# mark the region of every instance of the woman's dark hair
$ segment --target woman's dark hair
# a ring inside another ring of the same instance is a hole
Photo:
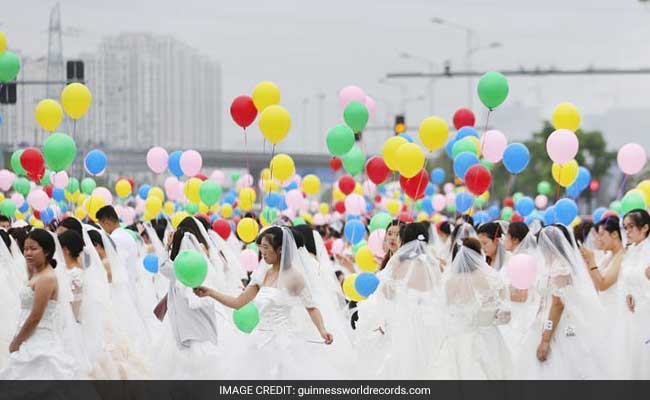
[[[195,218],[201,223],[206,231],[209,231],[211,228],[209,221],[203,216],[196,216]]]
[[[170,259],[173,261],[176,257],[180,251],[181,244],[184,237],[185,233],[189,233],[193,235],[197,240],[207,248],[209,248],[205,238],[204,238],[194,220],[192,217],[187,217],[178,225],[177,229],[172,238],[172,244],[170,254]]]
[[[423,224],[416,222],[407,224],[404,228],[400,233],[400,239],[403,245],[410,242],[416,240],[418,240],[421,235],[423,240],[426,243],[429,239],[429,233],[427,228]]]
[[[57,264],[56,260],[54,258],[55,250],[56,248],[54,239],[50,233],[45,230],[41,229],[32,229],[26,236],[25,240],[29,239],[35,241],[42,249],[45,256],[46,262],[50,264],[52,268],[56,268]]]
[[[523,222],[513,222],[509,224],[507,233],[514,239],[515,239],[519,242],[523,241],[527,234],[528,234],[529,230],[528,226]]]
[[[293,237],[297,248],[300,248],[305,247],[305,240],[302,232],[298,230],[295,229],[295,227],[291,227],[289,228]]]
[[[257,238],[256,243],[260,246],[264,238],[268,240],[275,252],[279,254],[281,252],[283,241],[283,235],[282,228],[276,226],[272,226],[260,233]]]
[[[78,258],[81,253],[82,253],[84,246],[82,237],[74,230],[69,230],[57,236],[62,248],[68,249],[70,255],[74,258]]]
[[[386,228],[387,232],[389,228],[394,227],[398,227],[400,240],[402,240],[403,234],[406,224],[402,221],[398,219],[393,219]],[[391,252],[387,251],[382,261],[380,266],[380,270],[383,270],[392,256]]]
[[[477,230],[477,235],[483,234],[488,236],[493,241],[499,238],[503,232],[500,224],[496,222],[489,222],[479,226]]]
[[[306,250],[311,254],[315,256],[317,255],[316,244],[315,246],[314,235],[312,228],[307,225],[303,224],[304,225],[298,225],[291,229],[294,231],[299,232],[302,236]]]
[[[448,236],[451,234],[451,224],[447,221],[442,221],[437,227],[438,231]]]
[[[620,219],[616,216],[610,216],[603,219],[596,225],[596,230],[598,230],[602,227],[606,231],[610,233],[617,233],[619,241],[622,237],[620,226]]]
[[[6,246],[10,253],[11,253],[11,238],[9,234],[5,231],[1,229],[0,230],[0,236],[1,238],[4,242]]]
[[[151,221],[151,224],[155,231],[159,239],[162,241],[164,240],[164,235],[167,225],[167,220],[163,218],[159,218]]]
[[[573,234],[576,241],[582,243],[586,242],[587,236],[588,238],[589,233],[594,226],[593,221],[583,221],[573,227]]]
[[[473,226],[474,226],[474,221],[473,217],[468,214],[464,214],[459,218],[461,219],[467,223]]]
[[[88,230],[88,235],[94,247],[95,246],[100,246],[101,248],[105,248],[104,247],[103,241],[101,235],[98,231],[94,230]]]
[[[648,225],[649,229],[646,233],[647,238],[650,233],[650,214],[646,210],[640,209],[635,209],[630,211],[626,214],[624,218],[629,218],[634,224],[637,228],[641,229],[643,226]]]
[[[559,224],[554,224],[551,226],[554,226],[560,229],[564,236],[571,246],[575,248],[575,243],[574,243],[568,230],[565,225]]]
[[[462,247],[466,247],[474,251],[480,255],[481,253],[482,248],[480,242],[475,238],[464,238],[462,241]],[[461,250],[459,246],[455,246],[452,253],[452,260],[456,258],[457,253]]]
[[[77,233],[81,236],[83,235],[83,230],[81,222],[80,222],[75,218],[71,217],[67,217],[60,222],[59,226],[62,226],[69,230],[75,231]]]
[[[31,226],[25,226],[27,227],[11,228],[8,231],[9,235],[13,237],[16,241],[21,252],[25,251],[24,250],[24,244],[26,237],[27,239],[28,234],[31,229]]]

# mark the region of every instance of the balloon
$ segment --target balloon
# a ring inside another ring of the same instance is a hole
[[[379,229],[386,230],[388,226],[392,220],[392,217],[388,214],[384,212],[378,212],[372,217],[369,225],[369,229],[371,233]]]
[[[229,218],[232,216],[233,212],[233,208],[231,204],[223,204],[220,209],[219,212],[221,216],[225,218]]]
[[[403,177],[407,178],[411,178],[418,174],[423,169],[425,161],[425,156],[421,148],[417,144],[411,143],[405,143],[397,149],[396,158],[397,160],[398,170]]]
[[[554,204],[554,212],[556,220],[560,223],[568,226],[576,218],[578,211],[577,205],[573,199],[563,198]]]
[[[104,197],[97,195],[93,195],[88,198],[86,203],[85,208],[87,212],[91,219],[95,220],[97,211],[106,205],[106,201]]]
[[[27,196],[31,188],[29,181],[25,178],[22,177],[20,178],[15,179],[12,186],[15,191],[23,195],[23,196]]]
[[[16,78],[18,73],[20,70],[20,61],[16,54],[11,51],[6,51],[0,53],[0,83],[7,83],[12,82]]]
[[[621,202],[621,208],[620,213],[625,214],[632,210],[639,209],[644,209],[645,211],[647,205],[645,199],[644,195],[639,191],[629,191],[623,198]]]
[[[627,175],[633,175],[641,171],[645,165],[647,160],[647,155],[645,149],[641,146],[635,143],[629,143],[622,146],[619,150],[617,156],[617,162],[620,169]]]
[[[434,211],[439,212],[443,210],[445,208],[446,204],[446,199],[444,195],[440,194],[437,194],[433,196],[431,201]]]
[[[6,50],[6,38],[5,33],[0,31],[0,54],[4,53]]]
[[[342,192],[346,195],[348,195],[353,192],[356,185],[356,183],[352,177],[348,175],[345,175],[339,179],[338,186],[341,191]]]
[[[350,214],[356,215],[360,215],[364,212],[366,208],[366,204],[365,199],[360,194],[352,193],[346,197],[345,202],[344,201],[346,211]]]
[[[591,181],[591,174],[589,170],[587,168],[580,166],[578,171],[578,175],[575,182],[574,183],[580,191],[586,189],[589,185]]]
[[[122,180],[117,181],[115,185],[115,191],[117,195],[121,198],[124,198],[128,196],[131,192],[131,187],[129,182],[125,179],[120,179]]]
[[[568,102],[564,102],[557,105],[554,110],[552,116],[552,124],[556,130],[565,129],[574,132],[577,130],[580,125],[581,119],[579,112],[576,106]]]
[[[96,186],[97,186],[95,181],[91,178],[86,178],[81,181],[81,185],[80,185],[82,193],[89,195],[95,190]]]
[[[237,234],[243,242],[248,243],[253,242],[255,239],[259,230],[259,226],[255,220],[247,217],[240,220],[238,224],[236,230]]]
[[[347,105],[351,102],[355,101],[361,103],[365,103],[367,98],[367,97],[362,89],[354,85],[350,85],[343,88],[339,93],[339,104],[341,109],[345,109]]]
[[[386,208],[390,215],[395,216],[398,214],[401,208],[399,201],[392,199],[386,203]]]
[[[40,150],[36,148],[31,147],[24,150],[20,155],[20,163],[22,167],[26,172],[29,178],[35,181],[39,181],[43,176],[45,172],[45,162],[42,154]]]
[[[490,186],[492,181],[492,177],[490,172],[483,165],[477,164],[479,165],[474,165],[467,169],[464,178],[465,184],[470,192],[475,195],[478,196],[482,194],[488,190]]]
[[[202,157],[200,153],[194,150],[187,150],[182,153],[179,162],[180,167],[184,175],[189,177],[193,177],[199,173],[201,169],[202,165]]]
[[[479,160],[474,154],[467,152],[463,152],[454,159],[453,166],[454,171],[455,175],[461,179],[464,179],[466,173],[468,169],[472,166],[479,164]]]
[[[539,194],[546,195],[550,195],[552,192],[551,184],[546,181],[541,181],[537,186],[537,190]]]
[[[520,143],[513,143],[507,146],[503,154],[503,163],[506,169],[512,174],[517,174],[523,171],[527,166],[529,162],[530,158],[530,154],[528,148],[524,145]]]
[[[246,211],[252,210],[256,199],[256,194],[254,189],[250,188],[245,188],[240,191],[239,196],[238,204],[240,209]]]
[[[604,213],[608,211],[607,208],[603,207],[600,207],[595,210],[594,211],[592,215],[593,217],[593,223],[598,224],[602,219]]]
[[[95,149],[89,152],[86,156],[84,162],[86,171],[90,174],[95,176],[99,175],[106,169],[108,160],[106,155],[103,151]]]
[[[192,288],[199,287],[204,281],[207,275],[207,270],[208,266],[205,257],[199,252],[195,250],[182,250],[176,257],[173,262],[176,279],[186,286]]]
[[[304,177],[302,181],[302,189],[306,194],[311,195],[316,195],[320,190],[320,179],[315,175],[311,174]]]
[[[347,298],[353,301],[357,302],[361,301],[366,298],[362,296],[356,291],[355,284],[356,280],[359,274],[354,273],[346,276],[342,285],[343,291]]]
[[[260,115],[259,124],[260,129],[265,138],[273,144],[278,144],[288,133],[291,126],[291,119],[287,110],[278,105],[272,105],[265,108]]]
[[[279,104],[281,95],[279,87],[275,83],[268,81],[264,81],[257,84],[253,90],[252,99],[255,107],[257,111],[262,112],[270,106]]]
[[[403,137],[397,136],[393,136],[386,140],[383,146],[382,151],[382,155],[385,162],[389,169],[393,171],[398,171],[398,165],[397,152],[399,148],[408,142]]]
[[[339,124],[328,131],[326,142],[329,152],[336,156],[342,156],[347,153],[352,149],[355,140],[354,133],[346,124]]]
[[[247,272],[252,272],[256,269],[258,262],[258,256],[256,252],[250,249],[245,249],[240,253],[239,258],[241,265],[245,268]]]
[[[254,302],[249,302],[249,303],[233,312],[233,320],[236,327],[241,331],[245,333],[250,334],[255,328],[259,323],[260,318],[259,316],[259,312]]]
[[[11,187],[16,178],[15,174],[5,169],[1,170],[0,171],[0,190],[4,191],[8,191]]]
[[[293,159],[289,155],[283,154],[279,154],[274,156],[270,163],[270,168],[272,176],[280,181],[284,181],[291,177],[295,172],[295,167]]]
[[[107,188],[103,187],[97,187],[90,193],[93,195],[102,197],[105,201],[106,204],[112,204],[113,200],[112,194],[111,193]],[[91,182],[94,184],[94,181]],[[89,179],[91,178],[87,178],[85,179]]]
[[[374,273],[364,272],[359,274],[355,280],[354,285],[355,289],[360,296],[367,297],[376,291],[379,284],[379,280]]]
[[[461,192],[456,195],[455,203],[456,207],[456,210],[461,213],[465,212],[471,208],[474,202],[474,197],[469,194],[465,192]]]
[[[474,143],[468,139],[462,139],[460,140],[456,140],[452,148],[452,157],[455,158],[461,153],[468,152],[478,156],[478,150]]]
[[[336,157],[332,157],[329,162],[329,165],[331,169],[335,172],[339,170],[342,166],[342,162],[340,158]]]
[[[385,252],[383,249],[383,244],[386,232],[386,229],[376,229],[370,233],[368,240],[368,246],[372,252],[374,256],[381,257],[383,258],[385,256]]]
[[[184,190],[184,196],[192,202],[197,204],[201,202],[200,193],[200,189],[203,182],[197,178],[191,178],[185,183]]]
[[[10,159],[11,168],[15,174],[19,176],[23,176],[26,175],[26,171],[24,169],[21,164],[20,159],[24,150],[20,149],[22,150],[17,150],[12,153],[11,160]]]
[[[342,156],[342,160],[343,166],[346,171],[353,176],[357,175],[364,170],[364,167],[366,159],[365,153],[357,146],[355,144],[349,152]]]
[[[514,254],[508,261],[506,265],[506,269],[512,286],[518,289],[524,290],[530,288],[534,282],[537,275],[537,262],[533,256],[526,254]]]
[[[644,194],[646,201],[647,204],[650,204],[650,180],[644,180],[637,185],[637,189],[639,189]]]
[[[257,115],[257,109],[252,98],[246,95],[240,95],[233,100],[230,107],[230,113],[233,120],[237,125],[244,129],[251,125],[255,119]]]
[[[484,156],[487,160],[493,163],[501,161],[503,157],[504,152],[507,146],[507,140],[504,134],[497,130],[489,130],[483,136],[481,149]]]
[[[423,198],[425,195],[426,188],[429,181],[428,172],[423,168],[420,172],[411,178],[405,178],[404,176],[400,176],[400,187],[405,191],[403,192],[412,199],[417,200]]]
[[[48,206],[50,199],[47,195],[44,190],[35,190],[31,191],[27,197],[27,203],[34,209],[40,212],[44,210]]]
[[[231,233],[232,229],[230,223],[224,219],[217,219],[212,225],[212,229],[224,240],[228,239]]]
[[[369,247],[367,245],[362,247],[356,252],[355,259],[356,264],[359,266],[359,269],[365,272],[373,272],[377,271],[379,267],[375,261],[375,257]]]
[[[57,172],[63,171],[69,167],[75,159],[77,150],[74,140],[69,136],[63,133],[53,133],[46,138],[43,145],[43,152],[46,163],[49,168],[54,171]]]
[[[48,132],[53,132],[61,123],[63,119],[63,110],[60,104],[54,100],[50,99],[42,99],[37,105],[35,109],[35,117],[39,125]]]
[[[365,237],[366,229],[362,222],[357,220],[348,221],[345,225],[344,234],[346,239],[353,244],[360,242]]]
[[[529,196],[524,196],[517,201],[515,207],[516,211],[522,216],[525,217],[529,215],[534,211],[535,207],[535,203],[532,198],[528,197]]]
[[[506,221],[511,221],[511,220],[513,216],[513,211],[511,207],[504,207],[502,210],[501,214],[501,218]]]
[[[90,90],[83,84],[75,82],[67,85],[63,90],[61,94],[61,103],[65,111],[72,119],[77,120],[87,113],[92,101],[92,96]]]
[[[579,145],[577,137],[573,132],[565,129],[561,129],[553,132],[548,138],[546,144],[546,149],[549,156],[553,162],[561,164],[568,162],[576,156]]]
[[[169,156],[167,152],[164,148],[160,147],[152,147],[148,152],[146,157],[146,161],[148,166],[154,173],[159,174],[164,172],[167,168],[169,160]]]
[[[222,190],[220,185],[215,182],[211,180],[207,180],[203,182],[202,181],[199,192],[200,200],[205,204],[210,207],[217,203],[222,194]]]
[[[179,177],[183,176],[183,170],[181,169],[180,162],[183,152],[181,151],[174,151],[169,155],[168,160],[168,166],[169,170],[174,176]]]
[[[441,118],[434,115],[423,120],[419,128],[419,134],[422,144],[431,151],[436,150],[444,146],[448,139],[448,124]]]
[[[445,178],[445,173],[444,169],[438,167],[438,168],[433,169],[431,172],[431,180],[433,183],[438,185],[443,183]]]
[[[508,96],[509,86],[506,77],[499,72],[491,71],[483,75],[480,79],[478,85],[478,94],[481,101],[488,109],[492,110],[502,104]]]
[[[68,185],[69,179],[68,174],[64,171],[60,171],[62,172],[54,173],[52,175],[51,182],[55,188],[58,188],[63,189]]]
[[[572,160],[562,165],[554,163],[552,166],[552,175],[554,179],[559,185],[563,187],[567,187],[571,185],[576,179],[578,174],[579,168],[577,162],[574,160]]]
[[[545,195],[539,194],[541,195],[536,196],[534,202],[535,206],[539,209],[545,209],[548,203],[548,199],[546,195]]]
[[[371,98],[372,97],[366,96],[364,102],[364,104],[368,110],[369,114],[369,119],[373,119],[376,111],[376,102]]]
[[[365,169],[368,177],[372,182],[376,184],[380,184],[384,182],[390,175],[390,171],[388,167],[384,161],[380,156],[373,156],[367,161]]]
[[[9,199],[4,199],[0,204],[0,213],[5,216],[9,218],[13,218],[16,212],[16,205],[13,200]]]
[[[158,256],[154,254],[148,254],[144,257],[143,262],[144,269],[154,274],[158,272],[159,267],[159,263]]]
[[[453,123],[454,127],[458,130],[465,126],[474,126],[475,122],[475,117],[472,111],[466,108],[460,108],[453,114]]]

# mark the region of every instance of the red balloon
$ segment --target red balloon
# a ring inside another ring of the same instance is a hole
[[[609,211],[604,212],[602,216],[601,217],[601,221],[606,219],[610,217],[618,217],[618,215],[615,211],[611,210],[607,210]]]
[[[235,98],[232,103],[230,108],[230,112],[232,117],[236,124],[245,129],[252,124],[255,119],[257,115],[257,110],[251,97],[246,95],[242,95]]]
[[[374,201],[377,203],[381,202],[382,196],[378,194],[376,196],[375,194]]]
[[[356,184],[355,179],[348,175],[345,175],[339,179],[338,185],[340,190],[346,195],[347,195],[353,192],[356,186]]]
[[[345,205],[343,201],[339,201],[334,204],[334,206],[335,210],[341,214],[345,213]]]
[[[592,192],[598,191],[600,187],[600,183],[598,180],[594,179],[590,182],[590,183],[589,187]]]
[[[21,165],[27,173],[27,177],[37,182],[42,178],[45,172],[45,163],[44,158],[40,150],[36,148],[31,147],[26,149],[25,149],[21,155],[20,160]]]
[[[526,220],[521,215],[516,212],[514,212],[511,218],[511,222],[523,222]]]
[[[488,190],[491,184],[492,177],[490,171],[484,166],[479,164],[473,166],[468,169],[464,177],[466,186],[471,193],[477,196],[481,195]]]
[[[510,197],[506,197],[503,201],[503,206],[506,207],[514,207],[514,202],[513,198],[509,196]]]
[[[125,180],[129,183],[131,187],[131,191],[134,191],[135,189],[135,183],[133,179],[134,178],[129,177],[121,176],[114,181],[117,182],[121,180]]]
[[[224,219],[219,219],[214,221],[212,225],[212,230],[218,234],[222,239],[227,240],[231,233],[231,226],[229,222]]]
[[[368,178],[374,183],[378,185],[382,183],[389,177],[390,171],[382,157],[376,156],[372,156],[367,162],[365,167]]]
[[[47,185],[44,189],[44,190],[48,196],[48,197],[52,198],[53,189],[53,185]]]
[[[426,189],[429,182],[429,177],[427,171],[423,169],[417,174],[411,178],[406,178],[400,175],[400,186],[409,197],[415,200],[422,199],[425,195]]]
[[[336,157],[332,157],[329,162],[330,168],[335,172],[342,168],[342,161],[340,158]]]
[[[208,179],[206,175],[200,173],[196,175],[193,177],[200,179],[202,181],[206,181]]]
[[[332,255],[332,247],[334,239],[330,238],[328,238],[328,239],[324,241],[324,245],[327,251],[330,256]]]
[[[412,216],[409,212],[405,211],[398,215],[398,220],[399,220],[406,223],[410,223],[414,221],[413,217]]]
[[[459,108],[454,114],[453,118],[453,122],[454,126],[457,130],[465,126],[475,126],[475,117],[472,111],[466,108]]]
[[[33,215],[35,218],[40,220],[40,212],[37,210],[33,210]]]

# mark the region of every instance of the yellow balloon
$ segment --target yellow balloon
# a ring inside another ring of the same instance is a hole
[[[87,113],[92,101],[92,96],[90,90],[84,85],[80,83],[71,83],[64,88],[61,94],[61,103],[66,113],[73,119],[77,120]]]
[[[357,252],[355,256],[355,260],[360,269],[365,272],[373,272],[377,271],[379,267],[369,247],[367,245],[360,248]]]
[[[166,215],[172,215],[174,211],[174,203],[170,201],[168,201],[164,203],[163,209]]]
[[[219,212],[220,212],[221,216],[225,218],[229,218],[232,216],[233,212],[233,210],[232,205],[231,205],[227,203],[222,205]]]
[[[4,53],[6,49],[6,38],[5,33],[0,31],[0,54]]]
[[[481,144],[479,139],[474,136],[468,136],[464,139],[466,139],[472,142],[475,146],[477,150],[477,154],[476,152],[477,157],[481,157]]]
[[[97,211],[106,205],[106,201],[105,201],[104,197],[97,195],[91,195],[86,202],[85,208],[87,212],[89,217],[93,220],[95,220]]]
[[[304,219],[307,224],[313,224],[313,218],[311,214],[307,213],[302,213],[301,212],[300,217]]]
[[[280,186],[279,182],[275,180],[265,180],[264,182],[263,180],[264,186],[264,191],[268,193],[269,192],[276,192],[279,190]]]
[[[209,208],[206,204],[201,202],[199,205],[199,213],[206,214],[209,212]]]
[[[157,197],[150,197],[152,196],[148,197],[145,203],[145,209],[148,214],[155,216],[157,216],[160,212],[162,210],[163,204],[161,199]]]
[[[242,210],[247,211],[252,210],[256,199],[256,194],[254,189],[250,188],[244,188],[239,192],[239,196],[238,207]]]
[[[164,191],[159,187],[152,187],[149,191],[147,197],[156,197],[160,199],[162,201],[166,200],[165,199]]]
[[[482,199],[482,200],[486,202],[489,201],[490,197],[489,191],[487,191],[485,192],[478,197]]]
[[[269,81],[264,81],[257,84],[254,89],[252,96],[253,102],[258,112],[261,112],[270,106],[275,105],[280,103],[280,90],[278,86],[274,83]]]
[[[201,200],[200,197],[200,189],[202,182],[199,178],[191,178],[185,183],[184,190],[185,197],[195,204],[199,204]]]
[[[396,154],[398,165],[398,170],[400,174],[406,178],[412,178],[420,172],[424,166],[425,158],[424,152],[422,150],[416,143],[406,143],[399,147]]]
[[[171,223],[175,230],[181,222],[187,217],[190,215],[186,212],[184,211],[180,211],[175,213],[174,213],[171,218]]]
[[[360,183],[357,182],[355,185],[355,189],[354,189],[353,193],[361,195],[365,194],[363,192],[363,188]]]
[[[637,189],[638,189],[642,192],[645,197],[646,201],[646,204],[650,204],[650,180],[644,180],[637,185]]]
[[[325,215],[329,213],[330,209],[329,205],[325,203],[320,203],[319,208],[319,213]]]
[[[85,194],[82,193],[77,196],[76,195],[76,200],[77,206],[82,206],[84,203],[88,198],[89,197]]]
[[[271,160],[270,165],[271,176],[281,181],[284,181],[292,177],[295,172],[295,167],[293,159],[289,155],[283,154],[278,154]]]
[[[357,302],[361,301],[367,299],[362,296],[356,291],[355,284],[356,279],[359,274],[355,273],[349,275],[345,278],[342,286],[344,294],[351,300]]]
[[[444,217],[443,216],[439,214],[435,214],[432,218],[432,220],[434,223],[438,223],[442,221],[443,221]]]
[[[393,199],[388,201],[386,206],[387,210],[391,215],[396,216],[399,212],[401,208],[400,203],[396,200]]]
[[[158,214],[151,214],[148,212],[146,210],[143,216],[143,220],[146,222],[148,222],[154,219],[157,215]]]
[[[564,102],[557,105],[554,110],[552,116],[552,122],[555,129],[567,129],[574,132],[579,128],[581,120],[580,114],[576,106],[568,102]]]
[[[262,110],[259,121],[259,126],[262,133],[267,140],[274,144],[279,143],[288,133],[291,126],[291,117],[287,110],[281,106],[277,105],[272,105]]]
[[[563,164],[553,163],[552,168],[552,174],[553,178],[559,185],[563,187],[567,187],[571,185],[576,179],[578,175],[579,167],[577,161],[573,160]]]
[[[260,213],[259,218],[260,223],[262,227],[265,227],[270,225],[270,224],[264,217],[264,213]]]
[[[48,132],[54,132],[63,120],[63,110],[60,104],[54,100],[50,99],[44,99],[38,103],[35,109],[35,117],[39,125]]]
[[[389,169],[393,171],[397,171],[398,169],[397,152],[398,148],[404,144],[408,143],[408,141],[402,137],[398,136],[394,136],[388,139],[387,139],[383,146],[382,151],[382,156],[385,162]]]
[[[5,195],[2,193],[0,193],[0,203],[5,200]]]
[[[320,179],[315,175],[311,174],[304,177],[302,181],[302,189],[305,193],[309,195],[313,195],[317,194],[320,190]]]
[[[571,227],[575,227],[576,225],[580,224],[582,220],[581,219],[579,216],[576,216],[573,221],[572,221],[570,225]]]
[[[337,187],[333,189],[333,197],[335,201],[341,201],[345,199],[346,195]]]
[[[31,218],[30,220],[30,224],[32,227],[41,229],[45,227],[44,226],[43,222],[36,218]]]
[[[419,134],[422,144],[431,151],[437,150],[446,144],[448,137],[448,124],[441,118],[434,115],[423,120],[419,128]]]
[[[124,179],[120,179],[122,180],[117,181],[115,187],[115,191],[117,195],[121,198],[124,198],[128,196],[131,192],[131,187],[130,183],[126,180]]]
[[[262,180],[266,180],[271,179],[270,169],[268,168],[264,168],[261,172],[260,176]]]
[[[427,221],[429,218],[428,214],[427,214],[424,212],[420,212],[417,217],[417,222],[420,222]]]
[[[246,243],[250,243],[254,241],[256,237],[259,230],[259,226],[255,220],[251,218],[242,218],[237,225],[236,231],[240,239]]]
[[[25,220],[25,215],[19,211],[16,211],[15,214],[15,219],[18,220]]]

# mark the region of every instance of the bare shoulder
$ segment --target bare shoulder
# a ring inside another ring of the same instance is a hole
[[[35,279],[34,284],[35,287],[54,288],[57,286],[57,278],[55,273],[52,269],[52,271],[45,271],[42,273]]]

